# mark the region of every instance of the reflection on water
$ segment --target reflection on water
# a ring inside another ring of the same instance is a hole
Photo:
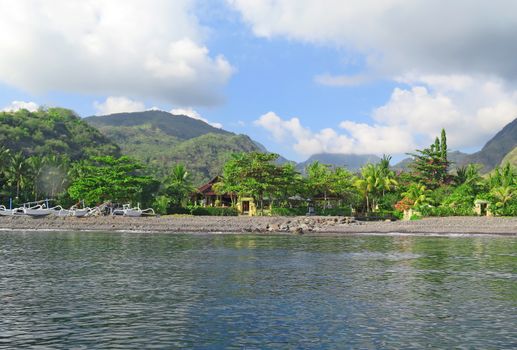
[[[167,347],[204,348],[274,348],[341,347],[364,348],[449,348],[457,346],[476,348],[513,348],[517,343],[517,238],[460,237],[462,238],[357,236],[339,237],[244,236],[228,235],[207,236],[158,234],[2,232],[0,236],[0,346],[15,348],[34,346],[69,349],[98,347],[117,348]]]

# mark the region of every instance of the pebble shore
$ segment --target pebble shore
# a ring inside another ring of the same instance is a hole
[[[358,234],[362,233],[381,234],[483,234],[517,235],[517,217],[509,218],[481,217],[459,217],[429,218],[413,221],[360,221],[350,217],[250,217],[246,216],[232,217],[197,216],[171,216],[134,218],[115,216],[78,218],[72,217],[53,217],[35,218],[20,216],[2,216],[0,220],[0,230],[52,230],[75,231],[124,231],[147,232],[188,233],[233,233],[237,234],[248,233],[281,234],[334,235]]]

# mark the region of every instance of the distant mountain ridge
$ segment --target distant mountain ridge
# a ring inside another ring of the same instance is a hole
[[[357,171],[363,166],[368,163],[377,163],[382,159],[376,155],[370,154],[365,155],[349,154],[342,154],[322,153],[311,155],[306,161],[297,164],[297,168],[301,173],[305,172],[305,168],[312,163],[316,161],[325,164],[330,165],[334,167],[345,167],[351,171]]]
[[[475,163],[482,164],[484,167],[483,171],[488,172],[500,164],[504,157],[516,147],[517,147],[517,117],[513,121],[508,124],[491,139],[489,140],[481,150],[468,156],[465,160],[463,164],[470,163]]]
[[[216,128],[200,120],[183,115],[175,115],[164,111],[156,110],[151,110],[142,112],[119,113],[101,116],[93,116],[84,118],[89,124],[101,130],[104,128],[115,127],[140,127],[143,125],[150,125],[153,129],[157,129],[166,134],[181,140],[186,140],[210,133],[226,135],[233,134],[222,129]]]

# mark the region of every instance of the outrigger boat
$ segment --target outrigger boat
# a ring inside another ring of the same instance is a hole
[[[14,210],[16,209],[7,209],[4,205],[0,205],[0,216],[9,216],[14,215]]]
[[[70,216],[75,217],[84,217],[88,215],[91,211],[91,210],[93,210],[88,207],[80,209],[75,206],[73,206],[69,209],[63,209],[62,207],[58,206],[53,208],[55,209],[59,208],[59,211],[56,212],[56,215],[62,217],[66,217]]]
[[[155,215],[154,209],[150,208],[143,210],[139,208],[139,206],[133,208],[128,204],[124,204],[122,208],[117,209],[113,210],[112,215],[117,216],[138,217],[145,215],[151,216]]]
[[[25,215],[33,217],[42,217],[47,216],[53,214],[57,215],[62,208],[59,206],[51,208],[46,208],[46,203],[48,203],[48,200],[44,201],[24,203],[22,207],[12,209],[8,209],[4,206],[0,204],[0,215],[7,216],[11,216]],[[30,206],[35,203],[37,205]],[[37,204],[42,203],[44,204]]]
[[[42,217],[47,216],[53,214],[57,214],[61,208],[60,207],[46,208],[45,205],[35,205],[37,206],[29,207],[23,207],[18,209],[22,209],[23,213],[24,214],[33,217]]]

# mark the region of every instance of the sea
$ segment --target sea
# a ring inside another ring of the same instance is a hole
[[[336,237],[323,237],[272,235],[175,234],[159,233],[2,231],[0,235],[0,348],[77,349],[105,348],[113,349],[427,349],[517,349],[517,237],[463,236],[428,237],[389,235],[351,235]]]

